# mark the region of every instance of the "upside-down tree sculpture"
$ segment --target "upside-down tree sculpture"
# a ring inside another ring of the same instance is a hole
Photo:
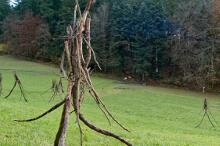
[[[60,126],[55,139],[54,144],[56,146],[65,146],[65,140],[68,124],[69,117],[71,112],[70,111],[72,105],[76,116],[76,120],[80,131],[80,139],[81,139],[80,143],[82,146],[82,131],[80,123],[84,123],[88,127],[94,131],[103,135],[111,137],[129,146],[133,145],[123,138],[113,133],[103,129],[99,128],[95,125],[87,120],[81,112],[81,106],[84,98],[84,94],[86,90],[87,90],[96,103],[98,108],[102,111],[108,120],[112,119],[115,122],[122,128],[127,131],[129,131],[115,119],[109,111],[105,105],[96,91],[92,83],[88,66],[92,57],[97,64],[99,66],[95,56],[95,53],[90,43],[90,24],[91,20],[88,16],[90,9],[94,2],[94,0],[88,0],[85,8],[82,13],[77,0],[76,3],[74,13],[74,18],[73,25],[67,27],[67,35],[64,42],[65,48],[64,50],[68,65],[68,70],[67,72],[68,76],[68,80],[67,93],[65,99],[41,115],[35,118],[26,120],[15,120],[18,122],[29,122],[37,120],[43,117],[49,113],[53,111],[62,105],[64,105],[60,123]],[[86,51],[83,51],[83,42],[86,47]]]
[[[206,115],[210,123],[214,128],[215,126],[210,117],[211,116],[217,126],[217,122],[209,109],[208,104],[208,98],[206,97],[204,98],[203,107],[204,113],[202,118],[198,125],[194,128],[196,128],[200,127],[200,126],[202,123]],[[203,93],[205,93],[205,87],[203,87]]]

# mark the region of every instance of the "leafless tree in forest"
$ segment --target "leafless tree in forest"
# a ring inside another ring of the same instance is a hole
[[[40,17],[33,15],[32,12],[27,11],[23,14],[25,15],[21,17],[14,15],[7,17],[3,24],[4,34],[4,39],[7,40],[8,49],[8,53],[15,55],[17,55],[34,58],[38,58],[45,57],[46,53],[46,48],[49,44],[51,39],[51,34],[50,34],[48,26],[45,24],[43,22],[40,18]]]
[[[60,72],[65,79],[67,77],[66,70],[64,64],[65,66],[65,50],[64,50],[61,57],[60,70]]]
[[[82,13],[79,5],[78,0],[76,2],[74,13],[74,18],[73,25],[67,27],[67,37],[64,42],[65,48],[65,55],[67,59],[68,67],[68,79],[67,94],[65,98],[60,102],[44,113],[37,117],[32,119],[24,120],[15,120],[18,122],[28,122],[37,120],[43,117],[49,113],[55,110],[62,105],[64,105],[60,123],[60,126],[55,139],[54,144],[56,146],[65,146],[66,135],[70,113],[71,106],[73,106],[74,112],[76,116],[76,121],[80,131],[80,144],[83,144],[82,134],[82,130],[80,122],[84,123],[87,127],[100,134],[114,138],[129,146],[133,145],[123,138],[109,131],[99,128],[95,125],[87,120],[84,116],[81,111],[81,107],[84,96],[85,91],[89,90],[88,91],[95,101],[99,109],[103,112],[107,119],[111,119],[120,126],[123,130],[129,131],[123,125],[118,122],[105,105],[96,91],[91,80],[89,71],[88,67],[93,56],[94,61],[99,65],[96,59],[95,53],[91,45],[90,28],[91,18],[87,17],[92,6],[95,1],[93,0],[88,0],[85,8]],[[86,46],[86,52],[84,55],[83,46],[83,42]]]
[[[172,36],[172,40],[173,44],[171,53],[169,53],[173,55],[171,57],[173,61],[181,70],[181,79],[183,83],[189,83],[197,87],[201,85],[200,81],[206,80],[206,88],[213,88],[216,81],[217,75],[216,73],[218,68],[218,60],[219,54],[217,50],[219,42],[219,25],[216,20],[213,16],[213,9],[212,2],[193,0],[194,1],[182,2],[179,5],[178,10],[173,17],[174,23],[178,25],[179,27],[174,36]]]
[[[107,31],[108,27],[109,15],[109,7],[107,3],[103,3],[98,7],[96,11],[93,15],[92,26],[91,26],[94,30],[92,36],[96,36],[96,40],[93,41],[103,42],[97,47],[102,48],[98,53],[97,51],[97,56],[99,56],[99,58],[98,58],[100,62],[103,67],[103,71],[106,72],[108,67],[112,60],[110,59],[112,54],[115,52],[111,49],[110,44],[112,44],[112,42],[110,40],[109,42],[107,41],[110,34],[109,35],[109,31]],[[107,52],[103,52],[107,50],[109,51]],[[94,42],[97,44],[99,43]]]

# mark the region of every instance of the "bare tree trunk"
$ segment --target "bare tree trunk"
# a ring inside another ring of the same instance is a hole
[[[60,124],[59,130],[58,130],[54,144],[54,146],[65,146],[65,141],[66,135],[68,124],[70,110],[71,104],[71,95],[72,85],[72,81],[70,81],[68,87],[68,95],[66,97],[64,106],[61,119]]]
[[[65,146],[65,141],[67,128],[68,126],[69,114],[71,103],[69,98],[67,97],[65,102],[63,112],[62,114],[60,126],[57,134],[56,137],[54,144],[54,146]]]

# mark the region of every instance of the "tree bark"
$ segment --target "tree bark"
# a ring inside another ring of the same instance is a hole
[[[65,146],[65,141],[67,130],[69,118],[70,109],[71,105],[71,92],[72,88],[73,84],[72,86],[72,81],[69,81],[68,88],[68,95],[66,97],[64,106],[61,119],[59,130],[58,130],[54,144],[54,146]]]

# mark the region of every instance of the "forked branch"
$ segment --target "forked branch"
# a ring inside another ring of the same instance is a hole
[[[23,87],[21,81],[15,71],[14,74],[14,84],[12,88],[8,94],[3,98],[6,98],[7,99],[12,93],[14,90],[16,86],[17,85],[18,85],[21,93],[21,96],[24,98],[25,102],[29,102],[28,101],[25,95]]]

